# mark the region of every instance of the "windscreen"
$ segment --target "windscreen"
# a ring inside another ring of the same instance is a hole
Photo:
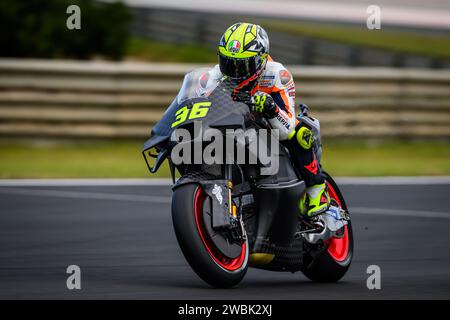
[[[160,121],[156,124],[152,130],[152,136],[169,136],[176,127],[185,125],[193,121],[201,121],[203,126],[207,126],[218,121],[241,124],[244,116],[249,113],[249,108],[246,104],[234,100],[232,96],[233,92],[233,85],[225,79],[209,79],[209,69],[203,68],[194,70],[186,75],[181,88],[176,97],[166,111]]]
[[[192,71],[186,74],[181,88],[177,96],[177,103],[180,104],[186,100],[201,97],[207,97],[218,85],[219,81],[215,79],[210,79],[210,69],[206,68],[200,68]]]

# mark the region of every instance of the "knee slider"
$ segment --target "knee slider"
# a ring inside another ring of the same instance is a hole
[[[311,148],[314,141],[314,136],[312,132],[309,128],[305,127],[300,127],[297,132],[296,137],[296,138],[298,142],[302,148],[307,150]]]

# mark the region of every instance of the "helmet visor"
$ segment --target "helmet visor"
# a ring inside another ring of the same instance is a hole
[[[243,80],[250,77],[256,73],[258,68],[256,63],[257,57],[254,57],[242,59],[232,58],[226,57],[220,54],[219,55],[219,64],[221,72],[232,79]]]

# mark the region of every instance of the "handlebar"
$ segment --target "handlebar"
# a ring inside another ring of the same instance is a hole
[[[255,104],[251,95],[247,92],[240,92],[236,93],[233,93],[232,96],[233,100],[239,102],[245,103],[250,109],[250,111],[253,111],[253,106],[254,108]]]

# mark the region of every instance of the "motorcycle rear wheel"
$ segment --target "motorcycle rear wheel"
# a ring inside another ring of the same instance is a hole
[[[347,221],[349,225],[345,226],[344,236],[339,239],[334,237],[327,242],[327,249],[320,253],[312,261],[302,272],[306,277],[315,282],[337,282],[345,275],[349,268],[353,257],[353,233],[351,221]],[[342,209],[347,210],[347,207],[344,199],[337,185],[331,177],[330,175],[323,171],[322,174],[324,176],[327,186],[330,198],[336,202]]]
[[[248,268],[248,240],[242,244],[242,250],[238,257],[231,259],[223,255],[217,248],[211,240],[211,236],[208,232],[204,224],[203,215],[204,214],[203,205],[207,196],[200,185],[192,183],[181,186],[175,189],[172,200],[172,218],[176,236],[180,247],[185,257],[189,264],[199,277],[209,284],[215,287],[226,288],[237,285],[245,275]]]

